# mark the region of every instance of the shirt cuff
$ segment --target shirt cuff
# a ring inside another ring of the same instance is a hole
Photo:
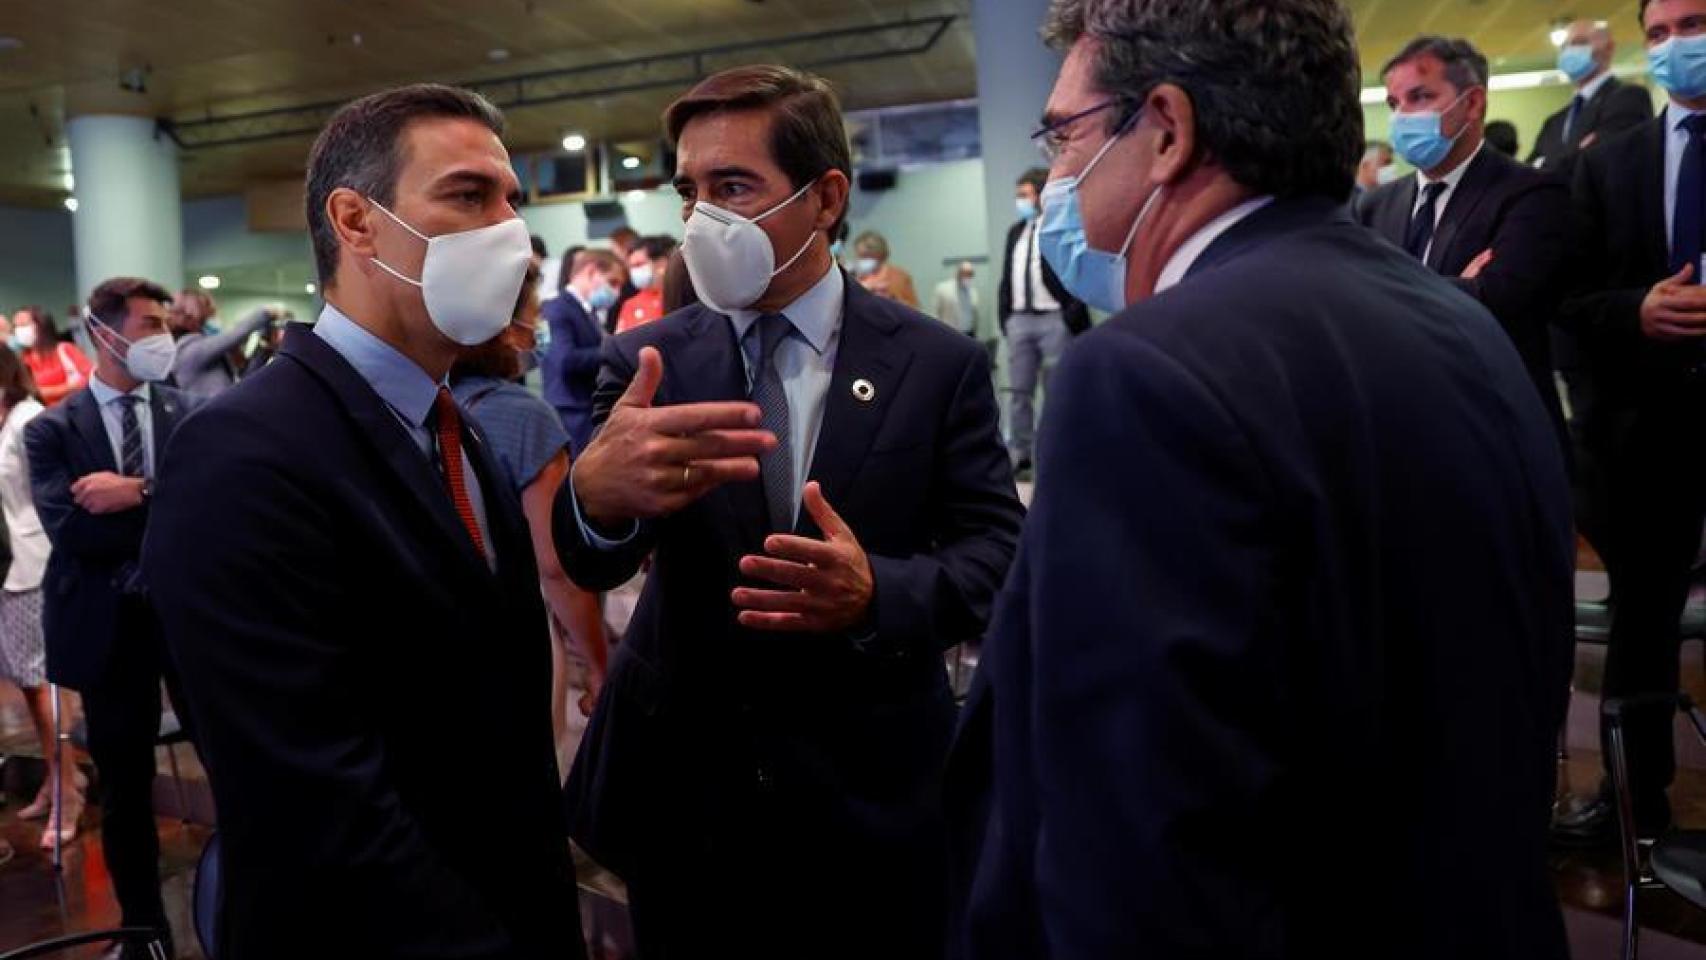
[[[619,538],[613,540],[600,535],[589,521],[583,516],[578,497],[574,489],[572,471],[567,481],[569,488],[569,493],[576,523],[585,541],[595,549],[606,552],[613,551],[627,545],[637,537],[640,525],[638,520],[632,520],[626,534]]]

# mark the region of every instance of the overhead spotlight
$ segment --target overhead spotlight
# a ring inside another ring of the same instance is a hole
[[[120,89],[140,95],[147,93],[147,80],[152,71],[151,66],[145,64],[127,69],[120,74],[119,81]]]
[[[491,49],[487,53],[487,59],[491,62],[500,63],[508,60],[511,55],[509,49],[500,47]]]
[[[1563,47],[1568,37],[1568,28],[1561,26],[1552,28],[1549,34],[1550,43],[1556,48]]]
[[[77,211],[79,205],[76,197],[72,196],[64,198],[63,203],[66,210],[73,213]]]
[[[634,170],[639,168],[642,162],[638,157],[628,156],[621,161],[622,168],[629,170]]]
[[[219,277],[215,275],[203,275],[198,280],[198,284],[202,289],[209,290],[214,290],[219,288],[221,282]]]
[[[304,292],[308,295],[313,295],[317,293],[317,286],[314,282],[309,282],[304,285]]]
[[[577,153],[585,149],[587,145],[587,141],[584,135],[576,133],[567,135],[563,140],[562,145],[564,150],[571,153]]]
[[[643,202],[647,196],[647,192],[642,189],[635,189],[629,191],[624,195],[624,199],[629,202],[634,203]]]

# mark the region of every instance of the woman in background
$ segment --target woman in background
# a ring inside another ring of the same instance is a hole
[[[578,703],[582,713],[590,716],[607,669],[608,649],[599,597],[575,586],[563,571],[554,542],[551,517],[556,494],[569,473],[568,436],[555,409],[513,380],[522,369],[522,354],[533,351],[539,314],[536,270],[530,269],[512,323],[497,338],[465,351],[452,370],[452,390],[458,402],[480,424],[521,504],[529,525],[553,637],[553,728],[562,765],[566,772],[567,699],[569,687],[567,648],[572,643],[585,663],[585,692]]]
[[[853,245],[855,254],[854,275],[865,289],[875,294],[917,309],[919,303],[913,280],[907,271],[889,262],[890,250],[885,238],[875,231],[865,231],[856,238]]]
[[[44,411],[29,370],[13,351],[0,349],[0,510],[4,516],[12,559],[0,592],[0,676],[17,684],[25,693],[47,764],[47,775],[34,801],[17,814],[21,820],[48,820],[39,842],[46,851],[75,839],[83,806],[86,781],[72,763],[62,768],[56,761],[53,724],[53,689],[46,682],[41,585],[51,546],[33,505],[23,433],[28,422]],[[53,783],[60,782],[59,808],[55,811]],[[49,330],[42,313],[32,318]]]
[[[87,384],[93,365],[86,355],[73,343],[62,340],[50,315],[39,307],[29,307],[15,313],[12,322],[12,342],[28,368],[42,403],[48,406],[54,406]]]

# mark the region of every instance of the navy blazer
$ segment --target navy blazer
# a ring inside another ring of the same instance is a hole
[[[34,504],[53,547],[43,580],[43,621],[50,679],[57,684],[84,691],[100,681],[120,629],[118,618],[120,596],[145,590],[136,572],[151,504],[108,515],[92,515],[75,504],[70,486],[86,474],[119,471],[98,403],[86,387],[35,418],[24,431]],[[156,476],[164,465],[166,444],[182,420],[200,401],[163,384],[150,385],[150,402]]]
[[[1633,84],[1626,84],[1614,76],[1606,79],[1593,97],[1585,103],[1571,129],[1568,143],[1564,138],[1564,127],[1570,112],[1569,104],[1549,116],[1544,123],[1528,159],[1528,164],[1556,177],[1566,184],[1570,182],[1574,165],[1582,151],[1579,144],[1590,135],[1595,138],[1595,145],[1652,119],[1654,111],[1652,98],[1646,88]]]
[[[1483,304],[1494,315],[1516,347],[1559,436],[1567,448],[1562,408],[1553,376],[1550,329],[1563,298],[1574,282],[1579,238],[1567,188],[1562,183],[1521,164],[1486,146],[1470,162],[1439,221],[1426,265]],[[1356,207],[1359,219],[1393,244],[1403,247],[1417,198],[1417,179],[1410,175],[1361,197]],[[1490,248],[1495,257],[1474,280],[1460,277],[1473,260]]]
[[[1276,201],[1211,243],[1182,285],[1134,305],[1076,343],[1055,374],[1040,436],[1041,477],[1013,573],[1001,597],[948,772],[960,917],[953,956],[975,958],[1310,958],[1369,948],[1385,958],[1563,958],[1568,951],[1546,856],[1556,741],[1571,678],[1573,537],[1563,456],[1516,353],[1485,309],[1323,200]]]
[[[579,453],[591,438],[593,395],[597,381],[605,335],[573,294],[564,291],[543,305],[542,312],[549,326],[550,340],[541,368],[544,399],[561,413],[571,438],[571,453]]]
[[[204,406],[172,441],[142,555],[183,688],[199,722],[224,845],[220,956],[278,959],[320,954],[333,930],[345,955],[478,958],[580,957],[583,951],[564,834],[550,716],[550,645],[529,534],[519,505],[473,419],[464,415],[464,447],[479,477],[497,567],[494,574],[459,521],[438,472],[379,396],[346,360],[305,326],[292,326],[276,361]],[[488,816],[470,816],[470,798],[445,764],[455,758],[477,758],[482,795],[496,799],[501,837]]]
[[[979,345],[908,307],[872,295],[848,279],[837,358],[810,475],[868,552],[876,588],[870,643],[843,636],[766,634],[739,627],[730,599],[741,555],[761,552],[768,525],[761,484],[726,485],[675,515],[643,525],[633,544],[607,554],[587,545],[574,519],[569,485],[558,499],[557,543],[571,578],[599,591],[627,580],[653,552],[649,578],[581,747],[567,790],[573,836],[602,863],[641,886],[694,868],[708,850],[728,850],[733,863],[787,863],[779,872],[756,869],[758,888],[740,895],[756,909],[840,943],[883,943],[888,956],[939,956],[945,916],[945,841],[937,789],[955,714],[942,651],[980,636],[1016,545],[1022,510],[1002,443],[987,356]],[[631,379],[641,346],[656,346],[664,358],[658,405],[748,398],[743,362],[729,319],[697,304],[611,340],[595,406],[602,420]],[[803,509],[797,533],[822,536]],[[868,379],[876,395],[860,401],[852,386]],[[779,905],[809,897],[798,913]],[[742,929],[742,944],[761,934]],[[768,919],[762,937],[778,936]]]

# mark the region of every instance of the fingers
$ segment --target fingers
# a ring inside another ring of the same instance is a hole
[[[717,430],[749,430],[759,426],[762,416],[756,404],[744,402],[703,402],[668,406],[654,409],[647,424],[652,431],[677,437]]]
[[[818,612],[824,608],[824,601],[810,594],[798,591],[765,590],[741,587],[734,590],[731,595],[734,605],[744,611],[805,614]]]
[[[1660,338],[1676,340],[1706,337],[1706,326],[1694,325],[1683,325],[1659,322],[1653,325],[1653,333]]]
[[[661,354],[656,348],[648,346],[641,349],[638,356],[638,367],[626,390],[616,404],[623,407],[650,408],[662,379],[663,371]]]
[[[771,432],[758,430],[715,430],[682,437],[665,437],[657,439],[654,453],[659,463],[681,464],[694,462],[756,457],[767,453],[776,446],[777,439]]]
[[[804,506],[828,540],[833,541],[851,537],[851,530],[835,510],[830,506],[821,489],[821,484],[815,480],[806,484],[803,497]]]
[[[1695,267],[1693,263],[1684,263],[1677,273],[1661,282],[1661,286],[1677,286],[1689,284],[1694,275]]]
[[[768,537],[764,545],[766,552],[771,556],[779,559],[822,567],[844,565],[841,554],[836,548],[825,542],[796,536],[779,534]]]
[[[684,492],[688,501],[696,500],[711,490],[728,483],[757,481],[760,475],[760,469],[756,459],[748,457],[693,462],[689,466],[691,471],[685,474],[688,484]],[[673,480],[679,486],[684,473],[681,468],[665,468],[670,474],[664,478],[666,483]]]
[[[787,613],[743,611],[736,618],[741,625],[750,629],[769,632],[789,632],[798,633],[815,631],[814,621],[795,613]]]
[[[746,577],[800,590],[808,590],[819,586],[826,580],[823,571],[816,567],[762,556],[748,555],[740,561],[739,569]]]

